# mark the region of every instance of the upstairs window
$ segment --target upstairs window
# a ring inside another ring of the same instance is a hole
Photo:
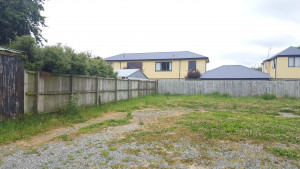
[[[155,66],[155,70],[158,71],[172,71],[172,62],[156,62]]]
[[[265,69],[267,69],[267,62],[263,63],[265,64]]]
[[[114,66],[113,62],[108,62],[107,64],[111,65],[113,68]]]
[[[288,60],[288,66],[291,67],[300,67],[300,57],[289,57]]]
[[[273,64],[272,68],[275,69],[277,64],[277,60],[275,59],[273,60]]]
[[[142,70],[143,65],[142,62],[127,62],[127,69],[138,69]]]
[[[188,70],[191,71],[195,71],[196,69],[196,61],[189,61],[188,64]]]

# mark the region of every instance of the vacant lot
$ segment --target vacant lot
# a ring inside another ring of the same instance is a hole
[[[195,95],[191,96],[175,95],[154,95],[102,106],[79,109],[75,106],[71,106],[66,110],[58,113],[25,117],[19,120],[11,120],[0,124],[0,168],[300,168],[300,99],[278,98],[268,95],[262,97],[242,98],[233,98],[227,95],[215,94],[210,95]]]

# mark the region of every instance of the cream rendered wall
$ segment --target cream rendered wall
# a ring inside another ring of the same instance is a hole
[[[196,61],[196,69],[200,71],[200,75],[201,74],[206,72],[206,60],[202,59],[203,60],[181,60],[181,69],[180,78],[185,78],[186,75],[187,77],[188,69],[188,62],[191,61]]]
[[[275,78],[275,68],[273,68],[274,60],[270,60],[272,61],[268,61],[268,67],[269,75],[272,77],[270,78]]]
[[[151,79],[176,79],[181,78],[179,79],[184,79],[187,74],[188,68],[188,61],[196,61],[196,67],[200,72],[201,74],[205,72],[206,72],[206,62],[205,58],[200,60],[165,60],[145,61],[140,61],[143,62],[143,71],[148,78]],[[155,71],[155,63],[158,62],[172,62],[172,71]],[[110,62],[108,63],[113,63],[113,68],[116,69],[122,69],[127,66],[127,62]],[[136,61],[131,61],[134,62],[138,62]]]
[[[300,78],[300,67],[288,67],[288,57],[278,57],[277,60],[277,74],[276,78],[285,78],[289,79],[294,78]]]

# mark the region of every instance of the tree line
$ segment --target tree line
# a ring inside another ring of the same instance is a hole
[[[116,77],[116,73],[114,73],[112,66],[106,63],[102,58],[97,56],[93,56],[91,52],[81,52],[77,53],[71,47],[60,44],[49,46],[41,46],[37,44],[34,38],[28,35],[24,35],[26,36],[17,37],[11,42],[4,46],[11,49],[21,50],[26,53],[23,58],[25,63],[24,65],[25,69],[29,70],[38,71],[43,71],[52,73],[57,74],[69,74],[86,75],[106,77]]]

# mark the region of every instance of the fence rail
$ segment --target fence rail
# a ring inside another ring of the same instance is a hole
[[[72,75],[60,75],[43,72],[25,71],[24,86],[24,91],[25,101],[24,107],[25,113],[38,112],[53,112],[63,108],[66,104],[66,100],[70,99],[73,94],[79,95],[79,105],[84,106],[88,106],[130,99],[130,98],[143,96],[157,92],[157,81],[133,80],[125,80],[113,78],[104,78],[92,76]]]
[[[242,80],[214,80],[192,81],[185,81],[163,80],[158,80],[158,93],[165,94],[163,93],[178,94],[208,94],[218,92],[222,94],[226,93],[232,95],[230,96],[238,97],[255,96],[259,96],[266,93],[270,94],[274,94],[277,96],[284,97],[286,96],[291,97],[300,98],[300,80],[290,81],[264,81]]]

